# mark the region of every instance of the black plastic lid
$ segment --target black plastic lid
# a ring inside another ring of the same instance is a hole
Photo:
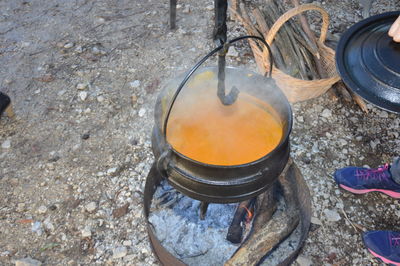
[[[400,10],[395,12],[389,12],[370,17],[355,24],[348,29],[342,36],[336,50],[336,63],[339,74],[346,85],[354,92],[369,102],[383,109],[393,112],[400,113],[400,43],[396,43],[388,35],[389,28],[400,14]]]

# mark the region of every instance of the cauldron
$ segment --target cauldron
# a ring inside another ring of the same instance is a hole
[[[152,147],[156,162],[157,173],[166,178],[175,189],[192,198],[205,202],[224,203],[237,202],[252,198],[268,189],[277,179],[287,163],[290,151],[289,138],[292,125],[292,114],[290,105],[284,94],[277,86],[271,76],[272,70],[272,64],[269,72],[264,76],[248,70],[232,67],[225,68],[226,84],[232,84],[239,89],[241,93],[246,93],[269,105],[274,110],[271,110],[279,121],[284,132],[277,146],[270,152],[261,158],[248,163],[236,165],[214,165],[194,160],[175,150],[167,141],[166,132],[169,116],[179,93],[185,84],[205,72],[212,73],[211,78],[215,80],[218,75],[218,67],[199,67],[209,56],[224,48],[221,45],[204,58],[190,71],[167,82],[158,97],[155,108],[155,123],[152,134]],[[262,38],[250,36],[244,36],[230,41],[229,44],[244,38],[254,38],[260,40],[267,45]],[[272,56],[270,51],[271,62]]]

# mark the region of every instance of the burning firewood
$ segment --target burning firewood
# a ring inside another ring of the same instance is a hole
[[[276,208],[276,201],[274,195],[275,188],[272,188],[258,197],[257,202],[256,213],[260,213],[254,219],[252,232],[246,240],[229,260],[225,264],[225,266],[242,265],[257,265],[265,255],[273,249],[295,229],[299,222],[300,218],[298,208],[298,203],[296,198],[295,177],[293,174],[287,174],[290,167],[291,167],[291,163],[288,164],[279,178],[278,182],[282,188],[285,201],[287,206],[286,210],[277,215],[273,215]]]

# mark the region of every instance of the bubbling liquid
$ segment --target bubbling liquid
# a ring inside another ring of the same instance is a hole
[[[207,88],[199,89],[195,95],[182,92],[172,109],[167,127],[167,140],[176,151],[192,159],[203,163],[223,166],[244,164],[258,160],[273,150],[281,141],[283,134],[282,125],[275,112],[270,105],[242,91],[237,100],[231,105],[226,106],[222,104],[216,94],[216,88]]]

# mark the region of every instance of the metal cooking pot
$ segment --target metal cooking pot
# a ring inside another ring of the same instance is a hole
[[[190,197],[201,201],[221,203],[237,202],[252,198],[265,191],[278,177],[284,168],[288,160],[290,151],[289,140],[292,124],[292,114],[290,105],[287,99],[271,77],[272,64],[268,75],[264,76],[248,70],[231,67],[225,68],[226,84],[234,84],[241,92],[245,92],[270,105],[283,128],[283,134],[278,146],[269,153],[257,160],[246,164],[224,166],[208,164],[193,160],[175,150],[166,140],[166,125],[174,102],[186,82],[205,72],[212,72],[214,77],[218,76],[218,67],[207,67],[196,70],[208,57],[207,56],[187,74],[179,76],[166,84],[158,97],[155,108],[155,123],[152,135],[152,147],[156,160],[157,170],[175,189]],[[221,46],[212,52],[218,51]],[[230,41],[233,42],[243,37]]]

